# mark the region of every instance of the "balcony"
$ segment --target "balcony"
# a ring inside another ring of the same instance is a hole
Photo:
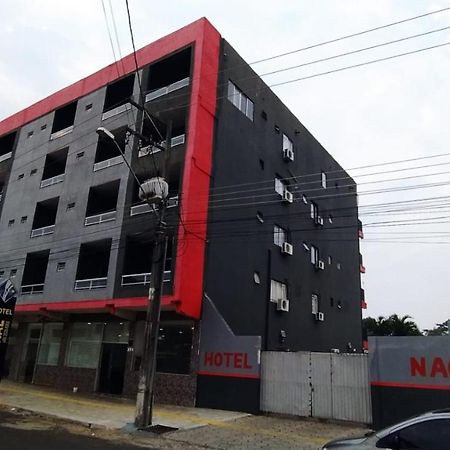
[[[191,78],[187,77],[180,80],[155,90],[147,94],[145,98],[145,102],[148,102],[163,96],[180,89],[190,84],[190,79]]]
[[[21,294],[26,295],[40,294],[44,292],[44,284],[32,284],[28,285],[22,285],[21,288]]]
[[[133,108],[132,107],[130,103],[126,103],[124,104],[119,106],[103,113],[102,116],[102,121],[106,120],[110,118],[125,112],[129,111]]]
[[[88,279],[76,280],[75,283],[74,289],[77,290],[89,290],[103,288],[107,287],[107,277],[101,277],[99,278],[92,278]]]
[[[123,163],[123,157],[120,155],[94,164],[93,171],[95,172],[101,170]]]
[[[71,133],[73,130],[73,125],[72,125],[53,133],[50,136],[50,140],[54,140],[64,136]]]
[[[9,159],[12,157],[12,152],[13,151],[9,152],[0,156],[0,163]]]
[[[116,210],[108,212],[107,212],[94,215],[86,217],[85,220],[85,226],[88,226],[102,223],[106,222],[115,221],[117,212]]]
[[[160,148],[153,146],[150,145],[142,148],[139,150],[138,157],[142,157],[160,152],[161,150]],[[171,139],[171,148],[175,147],[179,145],[183,145],[185,142],[185,134],[181,134],[183,135],[176,136]],[[163,146],[165,145],[165,141],[162,141],[161,144]]]
[[[137,274],[132,274],[122,275],[121,284],[123,286],[149,285],[151,278],[151,273],[141,273]],[[171,271],[169,270],[164,271],[163,282],[171,282]]]
[[[63,173],[47,179],[41,181],[40,186],[40,188],[44,188],[49,186],[63,182],[65,178],[65,173]]]
[[[31,232],[31,238],[33,238],[46,235],[53,234],[55,230],[55,225],[48,225],[50,226],[46,226],[39,228],[33,229]]]
[[[150,205],[146,203],[142,203],[131,207],[130,210],[130,216],[134,216],[147,213],[154,212],[154,210]],[[167,208],[172,208],[178,206],[179,202],[179,197],[178,195],[168,199]]]

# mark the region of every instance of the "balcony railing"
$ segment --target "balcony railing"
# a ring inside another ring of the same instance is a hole
[[[121,155],[114,157],[94,164],[93,171],[95,172],[116,165],[123,163],[123,159]]]
[[[154,91],[147,94],[145,98],[145,102],[148,102],[155,99],[168,94],[169,93],[182,88],[189,85],[190,81],[189,77],[183,79],[173,83],[169,85],[158,89]]]
[[[12,152],[9,152],[0,156],[0,162],[6,161],[7,160],[11,158],[12,154]]]
[[[85,226],[89,226],[91,225],[98,224],[106,222],[113,221],[116,219],[116,211],[112,211],[104,213],[103,213],[86,217],[85,220]]]
[[[74,127],[72,125],[56,132],[52,133],[50,136],[50,140],[53,140],[59,138],[68,134],[72,132]]]
[[[44,289],[44,284],[42,283],[43,284],[38,284],[22,285],[21,288],[21,294],[38,294],[43,293]]]
[[[65,177],[65,173],[61,173],[63,174],[60,174],[50,178],[42,180],[40,184],[41,189],[42,188],[50,186],[64,181]]]
[[[102,115],[102,120],[105,120],[112,117],[122,113],[128,111],[132,108],[130,103],[126,103],[124,104],[119,106],[115,108],[105,112]]]
[[[55,225],[48,225],[50,226],[40,227],[42,228],[33,229],[31,232],[31,238],[42,236],[46,235],[53,234],[55,230]]]
[[[151,279],[151,273],[142,273],[138,274],[132,274],[122,275],[122,279],[121,284],[122,286],[145,285],[149,284]],[[163,282],[171,282],[171,270],[167,271],[164,271]]]
[[[150,145],[140,149],[138,153],[138,157],[141,157],[160,152],[161,150],[160,148]],[[176,136],[171,139],[171,148],[185,143],[185,134],[181,134],[183,135]],[[161,144],[163,146],[165,145],[165,141],[162,141]]]
[[[107,285],[107,277],[103,277],[99,278],[95,278],[78,280],[75,281],[75,287],[74,285],[75,290],[89,290],[101,288],[105,288]]]
[[[151,208],[149,204],[145,203],[142,204],[139,204],[131,207],[130,210],[130,216],[133,216],[147,213],[152,212],[155,210]],[[179,198],[178,196],[175,196],[168,199],[167,208],[170,208],[178,206]]]

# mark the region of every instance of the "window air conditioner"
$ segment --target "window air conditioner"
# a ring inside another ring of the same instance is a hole
[[[324,321],[324,313],[322,312],[318,312],[316,316],[317,320],[320,321]]]
[[[285,242],[282,244],[281,251],[284,255],[285,254],[289,255],[293,255],[293,245],[287,242]]]
[[[325,268],[325,265],[323,261],[319,260],[318,262],[317,260],[317,266],[316,264],[317,269],[322,270],[326,269]]]
[[[292,149],[287,148],[283,150],[283,159],[286,161],[294,161],[294,153],[293,149]]]
[[[289,300],[280,298],[280,299],[277,300],[277,311],[289,312]]]
[[[321,216],[317,216],[316,221],[317,224],[323,226],[324,222],[322,217]]]
[[[293,194],[289,191],[286,188],[283,193],[282,198],[285,203],[293,203]]]

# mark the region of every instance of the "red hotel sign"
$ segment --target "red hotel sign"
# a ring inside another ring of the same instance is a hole
[[[203,367],[227,368],[242,369],[251,369],[254,367],[249,364],[249,358],[248,353],[236,352],[205,352],[203,360]]]

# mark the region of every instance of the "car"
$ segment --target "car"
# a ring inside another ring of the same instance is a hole
[[[382,448],[387,449],[410,449],[443,450],[450,449],[450,408],[448,409],[432,411],[424,413],[378,431],[370,431],[363,436],[344,439],[337,439],[329,442],[322,447],[322,450],[329,450],[333,449],[346,450],[373,450]]]

